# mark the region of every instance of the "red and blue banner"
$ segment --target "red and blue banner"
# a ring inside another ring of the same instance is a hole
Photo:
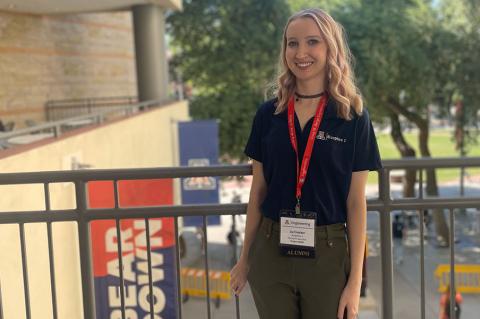
[[[150,296],[148,270],[148,258],[145,219],[122,220],[120,225],[121,233],[123,273],[124,277],[125,315],[127,319],[139,319],[150,318]],[[121,319],[121,304],[119,264],[117,249],[117,233],[115,220],[101,220],[90,222],[91,232],[93,263],[94,267],[96,311],[97,318]],[[149,222],[153,292],[154,318],[176,318],[176,286],[174,224],[173,218],[151,218]],[[130,207],[169,205],[173,204],[173,183],[170,178],[160,180],[142,180],[118,181],[119,206],[123,208]],[[113,185],[111,181],[88,182],[89,208],[114,208]]]
[[[218,164],[219,151],[218,124],[217,120],[197,120],[199,121],[179,122],[178,126],[179,132],[179,144],[180,166],[206,166]],[[181,196],[183,204],[204,204],[219,203],[219,181],[218,177],[191,177],[189,178],[183,178],[181,182]],[[202,217],[185,217],[183,220],[183,226],[193,226],[200,227],[204,224]],[[208,216],[208,225],[220,225],[220,216]]]

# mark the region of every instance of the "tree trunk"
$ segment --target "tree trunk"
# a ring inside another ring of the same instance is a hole
[[[411,157],[416,157],[415,151],[406,141],[401,130],[399,119],[397,114],[390,112],[391,132],[391,137],[393,141],[400,153],[402,158]],[[406,170],[405,177],[403,180],[403,195],[405,198],[410,197],[415,197],[415,188],[416,170],[411,168],[410,170]]]
[[[400,114],[416,125],[419,129],[419,134],[418,139],[420,152],[422,157],[431,157],[428,145],[429,130],[428,121],[424,119],[416,113],[411,112],[400,104],[396,99],[389,99],[388,108],[396,114]],[[442,244],[449,245],[449,230],[442,209],[436,209],[432,211],[432,216],[434,221],[437,238]],[[434,169],[426,169],[427,181],[426,192],[428,196],[438,197],[438,190],[435,171]]]
[[[449,230],[446,222],[444,213],[442,209],[436,209],[432,211],[432,216],[434,221],[437,237],[442,244],[449,245]],[[419,130],[419,135],[418,137],[420,153],[421,153],[422,157],[431,157],[431,154],[429,150],[428,143],[429,131],[428,122],[422,119],[422,121],[418,124],[416,123]],[[436,177],[436,173],[434,169],[427,169],[426,171],[427,179],[426,192],[428,196],[437,197],[439,196]]]

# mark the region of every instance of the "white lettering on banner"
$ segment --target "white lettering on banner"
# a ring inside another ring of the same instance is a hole
[[[126,309],[125,312],[125,318],[128,319],[138,319],[138,316],[136,312],[132,309]],[[111,314],[110,319],[122,319],[122,317],[121,310],[114,310]]]
[[[137,248],[136,252],[137,257],[145,260],[137,263],[137,268],[139,272],[143,272],[138,274],[138,284],[143,285],[148,284],[148,258],[147,251]],[[162,254],[155,252],[151,252],[152,274],[152,281],[153,283],[164,280],[164,270],[160,268],[156,268],[156,266],[163,265],[164,259]]]
[[[118,243],[117,237],[116,228],[114,227],[107,230],[105,235],[106,249],[107,252],[117,252],[117,241]],[[133,244],[128,242],[132,237],[133,231],[129,227],[129,229],[121,231],[121,243],[122,251],[125,252],[132,251],[133,249]]]
[[[153,291],[154,313],[160,313],[165,307],[166,303],[166,299],[163,291],[159,288],[155,286],[153,286]],[[140,306],[144,311],[148,312],[150,308],[149,299],[149,287],[147,286],[143,286],[140,291],[138,297]]]
[[[133,271],[134,256],[133,252],[123,256],[122,262],[123,262],[123,270],[124,279],[129,281],[131,282],[135,282],[135,274]],[[108,275],[119,277],[119,258],[112,260],[107,263],[107,271]]]
[[[161,230],[162,226],[162,220],[149,221],[150,243],[151,247],[159,247],[163,246],[163,237],[153,237],[154,234]],[[146,247],[146,241],[145,220],[135,220],[134,223],[134,227],[137,231],[138,229],[144,230],[135,236],[135,243],[136,247]]]
[[[108,293],[109,305],[112,307],[121,307],[120,288],[120,287],[113,286],[109,286],[108,289]],[[137,292],[136,286],[132,285],[128,285],[126,290],[125,293],[126,293],[125,300],[125,307],[129,307],[136,306],[137,304],[136,296]]]
[[[128,254],[124,254],[122,259],[124,272],[124,279],[132,284],[127,285],[125,291],[125,311],[126,319],[138,319],[138,314],[135,308],[139,305],[145,312],[149,313],[150,309],[149,285],[148,272],[148,254],[146,248],[146,233],[145,220],[134,220],[132,228],[125,229],[121,231],[122,254],[128,252]],[[120,289],[118,285],[108,286],[108,300],[111,311],[110,315],[110,319],[121,319],[121,302]],[[152,283],[154,284],[164,280],[165,276],[164,269],[160,268],[164,263],[164,257],[162,253],[151,251],[151,265]],[[161,220],[151,220],[149,223],[151,249],[163,246],[163,239],[160,232],[163,226]],[[164,309],[166,305],[166,297],[161,288],[153,285],[154,319],[161,319],[160,314]],[[105,246],[106,252],[117,252],[117,243],[116,228],[112,227],[106,231],[105,238]],[[107,274],[119,278],[119,261],[118,257],[107,263]],[[143,319],[150,319],[150,314],[147,314]],[[133,238],[134,230],[139,232]]]

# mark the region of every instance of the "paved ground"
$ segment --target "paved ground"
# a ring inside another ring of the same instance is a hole
[[[408,229],[408,236],[405,241],[403,263],[394,266],[394,317],[404,319],[420,319],[420,270],[418,221]],[[381,303],[381,270],[379,253],[380,249],[378,213],[368,213],[369,258],[367,262],[368,282],[369,291],[367,299],[362,300],[360,319],[379,319]],[[480,212],[472,209],[464,213],[457,214],[456,223],[457,242],[455,247],[457,263],[480,264]],[[437,291],[437,282],[433,273],[438,264],[449,263],[449,249],[439,248],[435,243],[433,236],[427,237],[425,241],[426,319],[437,319],[440,295]],[[209,242],[208,246],[210,269],[229,271],[231,267],[233,252],[231,246],[227,244],[226,236],[231,226],[232,216],[222,216],[222,225],[209,227],[208,234]],[[199,240],[193,229],[187,229],[184,234],[187,244],[188,255],[182,260],[182,265],[202,268],[204,264],[204,258]],[[207,318],[207,307],[204,299],[190,298],[183,306],[183,318]],[[463,295],[464,301],[462,308],[462,319],[470,319],[479,318],[480,308],[480,294],[474,295]],[[229,183],[222,190],[222,202],[229,202],[235,193],[240,196],[243,202],[248,201],[248,181],[244,183]],[[258,318],[249,289],[246,287],[239,300],[241,314],[241,318],[254,319]],[[234,299],[222,301],[218,309],[212,302],[212,318],[219,319],[235,318],[235,303]],[[440,196],[449,196],[458,195],[458,186],[446,184],[441,187]],[[480,183],[471,182],[466,185],[466,196],[480,196]],[[244,217],[237,217],[238,230],[242,231],[244,224]],[[399,186],[392,185],[393,197],[399,197]],[[376,188],[368,189],[369,196],[375,196]]]

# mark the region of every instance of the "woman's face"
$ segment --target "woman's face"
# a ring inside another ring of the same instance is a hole
[[[325,78],[326,69],[327,47],[319,28],[315,21],[311,18],[299,18],[291,21],[286,31],[286,43],[285,56],[288,67],[297,78],[297,82],[307,82],[314,81]]]

